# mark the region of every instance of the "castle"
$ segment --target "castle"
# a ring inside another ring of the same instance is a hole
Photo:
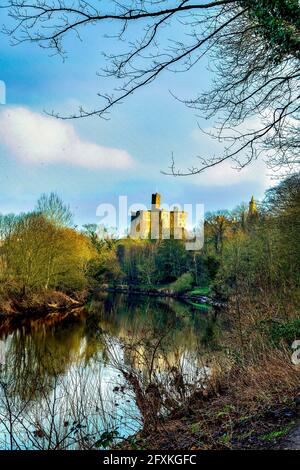
[[[152,195],[151,210],[140,210],[131,214],[130,238],[137,239],[153,239],[157,240],[166,239],[186,239],[186,231],[187,213],[176,208],[170,211],[160,207],[161,196],[158,192]],[[252,219],[257,215],[257,206],[253,195],[249,203],[248,217]],[[223,215],[218,217],[222,219]],[[247,217],[246,213],[243,214]]]
[[[131,217],[130,238],[152,239],[184,239],[185,237],[187,213],[176,208],[170,211],[161,208],[160,205],[161,198],[160,194],[156,193],[152,195],[152,199],[151,210],[140,210],[132,214]]]

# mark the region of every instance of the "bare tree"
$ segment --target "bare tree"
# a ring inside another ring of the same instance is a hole
[[[270,167],[292,170],[299,165],[299,100],[300,8],[298,0],[221,0],[217,1],[163,0],[132,0],[104,2],[96,0],[7,0],[9,15],[13,21],[13,27],[5,30],[15,44],[30,41],[65,57],[64,40],[71,33],[80,36],[81,30],[89,25],[100,28],[108,21],[113,31],[116,24],[117,32],[110,39],[120,40],[120,54],[105,54],[108,66],[101,72],[107,77],[118,79],[122,84],[111,94],[99,93],[99,105],[91,110],[80,108],[78,113],[67,116],[53,115],[66,119],[73,119],[96,115],[105,118],[111,108],[167,72],[187,72],[197,65],[204,55],[209,54],[211,67],[215,78],[212,90],[191,98],[179,98],[189,107],[198,111],[203,117],[215,119],[215,130],[208,134],[224,143],[224,153],[211,157],[199,156],[199,165],[179,172],[173,159],[170,174],[183,175],[195,174],[229,159],[236,161],[239,167],[244,167],[266,150]],[[255,118],[256,122],[250,125],[249,117]]]
[[[62,200],[56,193],[52,192],[53,193],[47,194],[43,193],[38,200],[36,206],[36,211],[42,214],[51,222],[60,227],[68,226],[72,225],[73,215],[68,205],[64,204]]]

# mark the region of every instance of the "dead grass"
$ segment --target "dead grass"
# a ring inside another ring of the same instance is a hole
[[[167,420],[161,423],[156,432],[145,436],[142,432],[138,437],[142,440],[144,448],[159,449],[224,449],[268,448],[276,445],[278,441],[285,434],[285,430],[291,429],[299,418],[299,411],[294,400],[300,390],[300,373],[299,366],[291,366],[285,353],[279,352],[259,363],[250,365],[244,368],[234,368],[220,379],[216,377],[205,394],[197,393],[192,397],[188,406],[180,410]]]
[[[210,362],[212,374],[205,390],[196,390],[187,404],[164,421],[161,421],[156,433],[141,436],[144,447],[155,449],[179,449],[260,448],[271,447],[292,428],[299,417],[296,399],[300,392],[300,366],[294,365],[291,360],[292,352],[291,345],[283,341],[276,348],[258,327],[259,322],[270,319],[289,320],[297,318],[297,309],[293,302],[284,305],[282,298],[271,301],[263,293],[254,300],[249,298],[233,299],[227,314],[226,323],[230,325],[223,333],[221,339],[222,349],[215,354]]]
[[[251,363],[245,367],[232,372],[230,375],[230,382],[227,386],[231,388],[231,393],[236,401],[249,409],[256,409],[258,405],[267,406],[281,402],[283,397],[291,397],[300,386],[300,366],[293,365],[291,361],[291,352],[287,350],[277,350],[271,349],[268,356],[264,358],[258,363]]]

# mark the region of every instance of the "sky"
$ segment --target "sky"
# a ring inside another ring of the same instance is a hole
[[[33,44],[26,43],[13,47],[8,37],[2,34],[0,40],[0,78],[6,85],[7,100],[5,105],[0,105],[0,213],[31,211],[41,193],[57,192],[70,206],[78,225],[98,222],[96,211],[98,206],[105,203],[117,205],[119,196],[128,196],[128,205],[140,203],[149,206],[152,192],[161,192],[162,201],[169,204],[204,204],[205,210],[231,209],[242,202],[248,202],[253,194],[256,199],[262,198],[265,190],[275,184],[263,161],[259,161],[241,171],[237,171],[230,162],[209,170],[200,175],[188,177],[165,176],[160,171],[169,169],[172,152],[178,168],[185,170],[189,163],[197,164],[197,155],[210,155],[221,149],[199,130],[198,119],[194,112],[175,99],[170,92],[184,98],[196,95],[200,90],[208,89],[212,78],[205,60],[187,74],[165,74],[155,82],[131,96],[121,105],[113,109],[109,121],[95,117],[79,120],[63,121],[50,117],[47,113],[53,111],[68,114],[78,110],[79,105],[89,108],[95,108],[99,100],[96,93],[111,89],[110,80],[96,75],[103,64],[101,50],[107,50],[110,42],[104,39],[96,27],[85,28],[81,42],[75,36],[67,39],[68,58],[64,61]],[[0,24],[7,23],[6,11],[0,9]],[[206,130],[212,126],[210,122],[199,122]]]

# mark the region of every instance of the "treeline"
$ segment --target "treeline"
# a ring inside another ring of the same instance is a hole
[[[89,269],[89,278],[91,283],[112,285],[123,284],[134,286],[157,287],[171,286],[177,290],[186,290],[195,285],[207,286],[216,275],[219,265],[218,259],[204,251],[199,252],[187,251],[185,247],[185,242],[181,240],[137,240],[126,238],[117,240],[108,236],[101,241],[97,236],[97,229],[96,225],[91,224],[84,226],[84,233],[90,238],[91,242],[98,253],[98,258],[90,262]]]
[[[236,292],[273,294],[279,296],[289,295],[298,296],[300,279],[300,252],[299,248],[300,228],[300,175],[293,175],[266,192],[264,199],[252,210],[245,203],[230,211],[221,211],[206,214],[205,223],[205,242],[202,251],[186,251],[184,241],[176,240],[151,241],[126,239],[110,241],[110,247],[104,251],[106,262],[98,273],[98,282],[137,284],[152,286],[171,285],[184,289],[194,286],[205,287],[211,286],[216,296],[228,298]],[[97,244],[95,233],[90,225],[90,237]]]
[[[255,213],[245,218],[245,212],[241,209],[239,217],[234,212],[228,217],[224,217],[221,224],[215,224],[214,237],[217,241],[214,252],[218,257],[220,265],[214,284],[216,288],[228,295],[233,294],[255,294],[259,296],[264,295],[278,300],[279,305],[284,309],[284,299],[288,299],[290,305],[294,298],[296,306],[300,296],[300,244],[300,178],[299,174],[288,178],[275,187],[267,191],[264,199]]]
[[[187,290],[194,286],[205,287],[211,286],[217,296],[228,298],[232,293],[241,291],[274,292],[281,296],[298,291],[300,275],[300,256],[299,252],[300,224],[300,176],[295,174],[267,192],[264,200],[254,212],[249,213],[248,207],[243,205],[232,211],[223,211],[207,214],[205,222],[205,244],[201,251],[186,251],[184,242],[179,240],[164,240],[160,241],[123,239],[119,240],[106,234],[102,239],[98,238],[96,225],[89,224],[80,229],[74,227],[70,210],[56,194],[44,195],[39,199],[33,212],[19,215],[0,215],[0,293],[9,292],[20,295],[52,289],[68,293],[104,284],[127,284],[151,286],[171,286],[176,290]]]
[[[25,296],[34,292],[46,291],[50,289],[63,291],[67,293],[82,289],[86,286],[86,275],[89,263],[95,255],[93,246],[87,237],[72,228],[72,215],[69,208],[59,198],[55,193],[48,196],[44,194],[39,200],[34,211],[16,216],[12,214],[0,216],[0,293],[15,296]]]

